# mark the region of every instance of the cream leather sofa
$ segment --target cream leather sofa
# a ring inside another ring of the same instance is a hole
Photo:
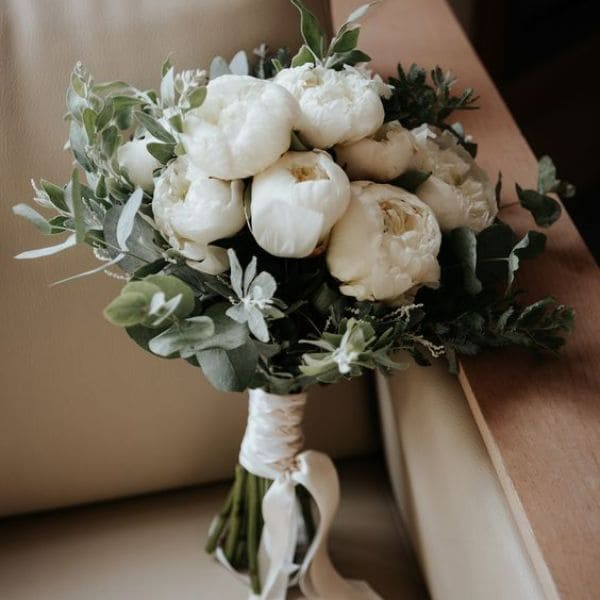
[[[196,370],[182,363],[162,361],[140,351],[123,334],[103,321],[100,310],[117,292],[120,282],[100,276],[53,288],[47,284],[95,263],[85,249],[27,264],[11,260],[17,252],[44,244],[32,228],[11,216],[10,205],[30,198],[29,177],[65,181],[71,165],[62,149],[64,90],[72,64],[81,59],[98,79],[121,78],[146,86],[156,85],[160,63],[170,52],[180,68],[207,64],[214,53],[230,57],[239,47],[250,51],[260,43],[298,45],[298,14],[285,0],[147,0],[133,3],[119,0],[0,0],[0,74],[1,256],[4,285],[1,297],[0,510],[0,594],[1,600],[136,600],[244,598],[244,588],[202,552],[203,537],[226,489],[219,482],[231,476],[247,413],[243,396],[216,393]],[[532,599],[542,596],[458,384],[437,367],[426,372],[416,368],[378,385],[391,487],[381,457],[374,386],[365,380],[312,392],[306,422],[307,446],[325,450],[340,460],[344,501],[330,542],[334,559],[344,575],[367,579],[385,599]],[[330,19],[327,2],[308,2],[325,23]]]

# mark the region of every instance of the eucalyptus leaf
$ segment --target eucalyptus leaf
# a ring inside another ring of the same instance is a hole
[[[187,349],[192,349],[194,345],[211,337],[214,333],[214,325],[212,321],[209,317],[201,316],[190,318],[180,323],[176,323],[152,339],[149,343],[150,350],[154,353],[161,356],[168,356],[176,352],[185,355]]]
[[[558,201],[551,197],[540,193],[534,190],[527,189],[523,189],[516,183],[516,189],[520,204],[532,214],[537,225],[541,227],[549,227],[560,218],[562,210]]]
[[[250,384],[256,371],[258,360],[258,353],[253,343],[248,343],[232,350],[214,349],[205,350],[197,353],[196,358],[204,374],[213,386],[222,391],[236,391],[240,392],[246,390]]]
[[[145,294],[138,292],[130,291],[121,294],[110,303],[104,310],[104,317],[111,323],[117,326],[127,327],[139,324],[146,318],[149,304],[148,299]]]
[[[158,287],[164,293],[167,301],[179,295],[182,296],[174,313],[178,317],[182,318],[188,316],[194,309],[195,303],[194,294],[191,288],[178,278],[172,275],[167,275],[156,274],[145,277],[144,282]]]

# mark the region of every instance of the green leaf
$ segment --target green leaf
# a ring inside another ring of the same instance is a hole
[[[127,272],[132,273],[145,266],[156,261],[162,257],[160,249],[156,245],[154,241],[155,232],[151,225],[137,215],[134,221],[133,229],[127,241],[128,252],[120,263],[121,268]],[[107,211],[104,221],[103,229],[105,242],[110,245],[107,250],[111,256],[115,256],[119,251],[113,249],[118,247],[116,232],[117,226],[123,207],[119,205],[117,205]]]
[[[91,108],[87,108],[83,110],[82,116],[84,127],[89,143],[93,144],[95,140],[96,130],[96,114]]]
[[[86,146],[88,142],[88,139],[83,127],[73,120],[70,124],[69,133],[69,140],[72,153],[79,164],[88,172],[92,172],[94,168],[86,153]]]
[[[31,259],[48,256],[55,254],[76,245],[77,242],[75,234],[71,234],[61,243],[56,245],[39,249],[27,251],[19,254],[14,258],[18,259]]]
[[[233,350],[213,349],[205,350],[197,353],[196,358],[204,374],[213,386],[222,391],[243,391],[248,388],[254,376],[258,361],[258,354],[253,342],[248,343]]]
[[[47,193],[51,203],[59,210],[65,212],[69,212],[69,209],[66,203],[64,195],[64,189],[46,180],[42,179],[40,182],[43,190]]]
[[[303,40],[308,47],[319,60],[323,57],[324,47],[324,33],[317,19],[304,5],[300,0],[290,0],[293,5],[299,10],[301,17],[301,32]]]
[[[224,303],[220,303],[210,307],[206,312],[205,315],[211,318],[214,324],[214,335],[199,344],[196,351],[214,348],[218,348],[226,350],[231,350],[239,347],[248,342],[248,330],[246,326],[230,319],[225,313],[230,305]]]
[[[508,257],[508,277],[507,275],[508,288],[510,288],[514,280],[515,273],[519,269],[521,260],[535,258],[545,250],[546,238],[544,234],[534,231],[530,231],[514,246]]]
[[[162,164],[167,164],[175,155],[175,144],[166,144],[153,142],[146,145],[146,147],[148,152],[154,157]]]
[[[161,105],[164,107],[173,106],[175,102],[175,82],[174,67],[171,67],[163,74],[160,85],[160,89]]]
[[[123,293],[113,300],[104,310],[103,314],[108,321],[115,325],[123,327],[127,327],[139,324],[146,318],[149,304],[148,298],[142,293],[130,291]]]
[[[521,206],[531,213],[537,225],[541,227],[548,227],[558,220],[561,214],[561,206],[554,198],[540,193],[534,190],[523,189],[516,183],[516,190]]]
[[[337,53],[341,53],[348,52],[355,49],[357,44],[360,32],[360,27],[356,27],[352,29],[347,29],[341,36],[334,41],[333,48],[333,52]]]
[[[114,111],[114,107],[113,103],[111,99],[107,99],[103,107],[99,113],[96,118],[96,130],[99,131],[103,130],[108,124],[113,117]]]
[[[537,191],[541,194],[546,194],[555,191],[557,182],[556,173],[556,168],[552,160],[549,156],[542,156],[539,161],[538,166],[538,176]]]
[[[152,352],[160,356],[169,356],[177,352],[184,356],[188,355],[188,351],[192,352],[195,345],[202,341],[211,337],[214,333],[214,326],[212,321],[209,317],[203,316],[199,316],[190,318],[180,323],[176,323],[152,339],[149,343],[149,347]]]
[[[353,10],[347,19],[346,23],[349,24],[353,23],[361,19],[366,15],[368,11],[371,7],[381,3],[383,0],[377,0],[370,2],[360,6]]]
[[[244,76],[249,74],[250,70],[249,67],[248,58],[244,50],[239,50],[233,57],[229,64],[229,68],[231,73]]]
[[[52,234],[52,229],[46,218],[45,218],[33,208],[26,204],[21,203],[12,207],[12,212],[16,215],[26,219],[34,225],[42,234],[47,235]]]
[[[106,129],[102,131],[102,150],[105,155],[110,159],[114,154],[119,144],[120,140],[119,132],[117,126],[111,126]]]
[[[313,54],[307,46],[303,45],[299,50],[297,54],[292,58],[291,65],[293,67],[298,67],[304,64],[315,64],[315,58]]]
[[[478,294],[482,289],[482,285],[476,275],[477,261],[477,239],[475,233],[470,229],[466,227],[463,227],[452,230],[450,234],[451,241],[454,251],[461,263],[463,271],[463,278],[465,290],[472,295]]]
[[[143,191],[141,188],[137,188],[131,195],[123,207],[118,220],[116,230],[116,239],[118,247],[122,250],[128,250],[127,242],[133,231],[136,216],[143,199]]]
[[[416,169],[409,169],[401,175],[389,183],[400,187],[412,193],[416,191],[418,187],[424,183],[431,175],[431,171],[424,171]]]
[[[156,286],[165,294],[166,300],[169,300],[181,294],[181,298],[177,307],[174,312],[175,315],[181,318],[188,316],[194,309],[195,303],[194,294],[191,288],[178,278],[172,275],[163,275],[157,274],[147,276],[142,282]]]
[[[70,193],[73,218],[75,225],[75,231],[77,244],[84,241],[86,232],[86,228],[84,218],[84,207],[81,192],[81,187],[79,181],[79,174],[76,168],[72,173],[69,189]]]
[[[365,53],[359,50],[353,50],[348,52],[340,53],[335,54],[327,60],[326,67],[334,69],[341,69],[345,65],[353,66],[359,63],[367,62],[371,61],[371,57]]]
[[[189,103],[189,108],[192,109],[196,108],[202,105],[205,99],[207,94],[207,90],[206,86],[202,86],[195,89],[191,92],[187,98]]]
[[[151,135],[163,142],[170,144],[176,144],[175,138],[153,117],[141,111],[136,111],[135,114],[136,119],[140,122]]]
[[[209,69],[209,79],[213,80],[223,75],[231,74],[231,71],[227,62],[223,57],[219,56],[215,56],[212,60]]]

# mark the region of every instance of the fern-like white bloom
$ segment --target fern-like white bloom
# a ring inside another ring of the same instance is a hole
[[[206,100],[200,106],[186,113],[183,124],[182,143],[189,158],[205,175],[226,180],[240,179],[255,175],[277,160],[289,148],[291,136],[299,115],[298,102],[285,90],[271,82],[247,76],[229,74],[221,76],[208,83]]]
[[[421,285],[436,287],[439,282],[440,270],[437,258],[441,243],[441,233],[433,212],[414,195],[396,186],[360,181],[351,184],[352,197],[348,210],[332,230],[327,255],[327,264],[331,274],[341,282],[340,291],[359,300],[379,300],[391,302],[401,302],[413,295]]]
[[[338,144],[351,143],[374,133],[382,125],[384,118],[384,110],[379,91],[381,86],[366,75],[355,69],[336,70],[305,64],[299,67],[283,69],[276,76],[274,81],[287,90],[297,99],[302,111],[296,127],[302,139],[314,147],[325,149]]]
[[[226,270],[229,266],[226,251],[221,248],[209,245],[214,241],[234,235],[245,225],[245,216],[243,208],[243,184],[240,180],[229,182],[207,177],[197,171],[189,162],[187,157],[183,155],[172,162],[156,181],[152,205],[156,225],[172,247],[189,259],[188,264],[192,267],[204,272],[215,274]]]
[[[397,121],[392,121],[383,124],[375,133],[351,144],[337,145],[335,149],[338,163],[342,165],[351,180],[371,180],[379,182],[388,182],[401,175],[408,167],[417,151],[417,145],[414,136]]]
[[[127,142],[118,148],[117,153],[117,160],[122,170],[125,171],[130,181],[137,187],[142,187],[146,192],[151,192],[154,186],[153,172],[162,165],[153,155],[148,152],[147,147],[148,143],[158,142],[158,140],[149,135],[143,138],[137,138]]]
[[[424,125],[412,131],[420,149],[413,159],[411,167],[424,171],[431,172],[431,176],[415,191],[416,195],[432,209],[443,232],[460,227],[468,227],[477,232],[483,230],[492,223],[498,211],[494,187],[487,175],[476,163],[468,152],[457,142],[455,137],[449,132],[433,132]]]
[[[276,256],[300,258],[308,256],[325,241],[332,227],[344,213],[350,201],[350,185],[346,174],[332,159],[330,155],[323,151],[297,152],[292,151],[285,154],[274,164],[254,178],[252,185],[252,198],[251,209],[252,231],[257,243],[269,253]]]

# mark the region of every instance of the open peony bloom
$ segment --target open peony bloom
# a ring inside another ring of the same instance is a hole
[[[351,201],[348,209],[332,230],[327,255],[327,264],[332,275],[342,282],[340,291],[359,300],[377,300],[396,302],[412,295],[421,285],[438,286],[440,270],[437,258],[441,242],[441,233],[433,212],[414,195],[396,186],[361,181],[351,183]]]
[[[378,92],[380,85],[356,69],[336,70],[305,64],[299,67],[283,69],[276,75],[274,82],[288,90],[300,103],[301,115],[296,127],[304,141],[318,148],[329,148],[336,144],[351,143],[372,134],[382,125],[384,117],[383,105]]]
[[[295,126],[299,113],[299,108],[295,99],[285,90],[271,82],[241,75],[222,75],[208,84],[206,98],[201,106],[188,112],[184,117],[182,143],[190,159],[205,175],[226,180],[242,179],[254,175],[267,167],[289,148],[292,130]]]
[[[422,126],[413,131],[419,147],[411,166],[421,170],[431,172],[431,176],[416,190],[417,196],[429,206],[435,214],[442,231],[447,231],[464,226],[478,232],[489,226],[493,221],[498,211],[494,187],[485,173],[475,162],[469,153],[457,142],[455,137],[449,132],[438,133],[432,131],[426,126]]]
[[[157,159],[148,152],[147,147],[147,143],[157,142],[158,140],[149,135],[143,138],[137,138],[127,142],[118,148],[117,153],[117,159],[120,166],[126,173],[129,179],[134,185],[143,188],[146,192],[151,192],[154,186],[153,172],[162,165]]]
[[[189,259],[188,265],[198,270],[213,274],[219,273],[230,267],[225,249],[209,245],[214,241],[234,235],[245,225],[245,217],[243,207],[243,184],[240,180],[228,182],[207,177],[199,173],[189,162],[187,156],[176,158],[156,181],[152,207],[156,224],[171,246]]]
[[[326,152],[320,151],[305,152],[287,152],[274,164],[254,178],[252,185],[252,198],[251,207],[252,231],[257,243],[269,253],[276,256],[301,258],[310,255],[326,238],[332,227],[345,211],[350,201],[350,184],[345,173]]]
[[[335,148],[338,163],[343,166],[351,180],[359,180],[364,179],[382,182],[387,182],[399,176],[407,169],[417,150],[416,140],[409,130],[405,129],[398,121],[391,121],[383,124],[375,133],[354,143],[338,145]]]

